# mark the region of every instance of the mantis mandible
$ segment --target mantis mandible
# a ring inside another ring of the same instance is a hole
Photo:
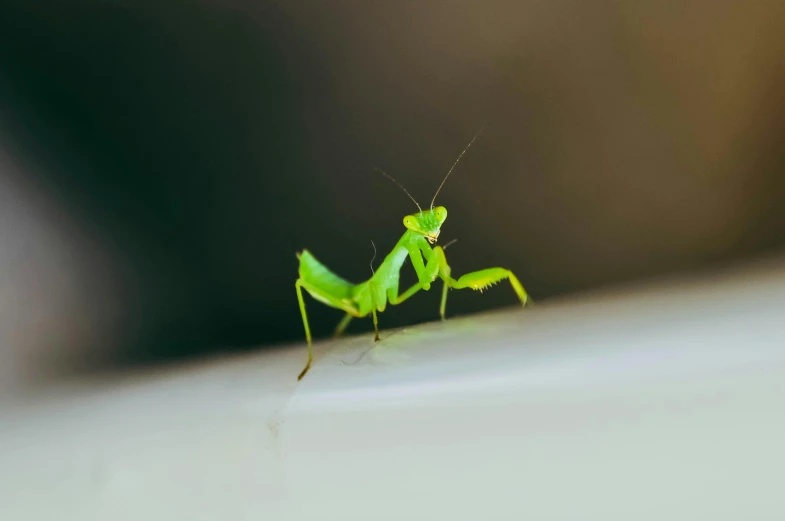
[[[299,262],[299,276],[295,285],[307,343],[308,352],[307,363],[297,379],[302,379],[308,371],[313,360],[312,339],[302,292],[303,288],[315,299],[329,306],[345,311],[346,314],[336,327],[335,336],[342,334],[353,318],[372,315],[376,341],[380,341],[377,314],[385,310],[388,302],[393,306],[402,303],[421,290],[427,291],[438,276],[444,282],[439,315],[444,321],[448,289],[468,288],[481,291],[507,278],[524,307],[529,299],[527,293],[515,275],[508,269],[497,267],[467,273],[456,280],[451,275],[451,269],[447,262],[443,246],[432,247],[439,237],[441,227],[448,215],[445,206],[434,206],[435,200],[454,168],[478,136],[479,131],[458,157],[442,181],[431,202],[430,209],[424,211],[408,191],[393,178],[381,170],[376,169],[400,187],[418,207],[419,212],[405,216],[403,221],[406,231],[369,280],[358,284],[353,284],[335,274],[322,264],[306,249],[297,255]],[[419,281],[399,295],[399,272],[407,256],[411,259],[412,265]]]

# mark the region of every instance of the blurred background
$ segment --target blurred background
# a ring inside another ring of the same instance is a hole
[[[778,253],[785,245],[785,3],[780,0],[728,1],[558,1],[292,2],[200,1],[185,7],[120,2],[4,2],[0,8],[0,390],[22,389],[52,377],[94,373],[302,341],[303,331],[293,285],[297,275],[296,252],[306,247],[335,272],[354,282],[369,277],[373,239],[382,257],[403,233],[402,217],[416,208],[401,191],[373,170],[378,166],[393,175],[425,206],[455,158],[482,126],[486,129],[462,160],[438,198],[450,211],[440,239],[459,239],[448,252],[454,274],[499,265],[512,269],[537,301],[669,275],[691,273]],[[436,319],[440,289],[391,308],[380,318],[383,329]],[[502,284],[489,293],[453,292],[447,308],[452,316],[516,304],[515,294]],[[342,314],[309,299],[309,316],[316,337],[328,336]],[[370,321],[354,321],[350,332],[370,331]],[[402,280],[416,280],[407,263]]]

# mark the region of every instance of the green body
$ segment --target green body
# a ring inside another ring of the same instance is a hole
[[[421,290],[428,290],[437,277],[443,280],[444,286],[439,315],[444,319],[448,288],[460,289],[467,288],[480,290],[507,278],[524,306],[529,299],[523,287],[510,270],[497,267],[468,273],[457,279],[452,278],[443,247],[431,245],[437,241],[441,226],[448,215],[443,205],[404,217],[404,224],[407,230],[370,279],[358,284],[353,284],[336,275],[323,265],[307,249],[298,255],[300,263],[296,289],[308,346],[308,362],[298,378],[302,378],[310,367],[313,358],[311,335],[302,293],[303,288],[317,300],[348,313],[336,328],[336,334],[342,333],[353,317],[365,317],[370,313],[374,318],[375,340],[379,340],[377,313],[385,310],[388,303],[397,305]],[[411,259],[413,266],[419,281],[404,292],[399,294],[399,272],[407,256]]]

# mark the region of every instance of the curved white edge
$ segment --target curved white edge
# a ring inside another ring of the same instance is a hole
[[[317,344],[317,361],[302,383],[294,380],[304,359],[303,345],[124,379],[121,383],[62,388],[33,401],[5,403],[0,410],[0,520],[317,519],[538,519],[655,520],[785,519],[785,271],[775,269],[719,275],[712,280],[664,283],[648,289],[456,319],[386,333],[375,346],[366,335]]]

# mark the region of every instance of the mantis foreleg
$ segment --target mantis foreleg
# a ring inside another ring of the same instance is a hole
[[[529,300],[528,295],[516,276],[509,270],[499,267],[485,269],[467,273],[456,280],[451,277],[451,269],[446,260],[446,257],[442,248],[437,246],[434,250],[434,255],[438,262],[439,268],[439,275],[444,282],[444,286],[440,308],[440,315],[443,320],[445,317],[447,294],[449,288],[460,289],[470,288],[481,292],[485,289],[503,280],[507,279],[520,300],[522,305],[525,306]]]
[[[409,298],[419,291],[430,289],[430,283],[434,281],[439,273],[439,267],[438,258],[432,254],[433,252],[424,239],[422,243],[411,249],[409,253],[413,266],[418,277],[419,282],[408,289],[402,294],[398,296],[398,287],[388,289],[388,299],[391,304],[396,305],[401,303]],[[424,253],[428,262],[424,264],[422,258]]]

